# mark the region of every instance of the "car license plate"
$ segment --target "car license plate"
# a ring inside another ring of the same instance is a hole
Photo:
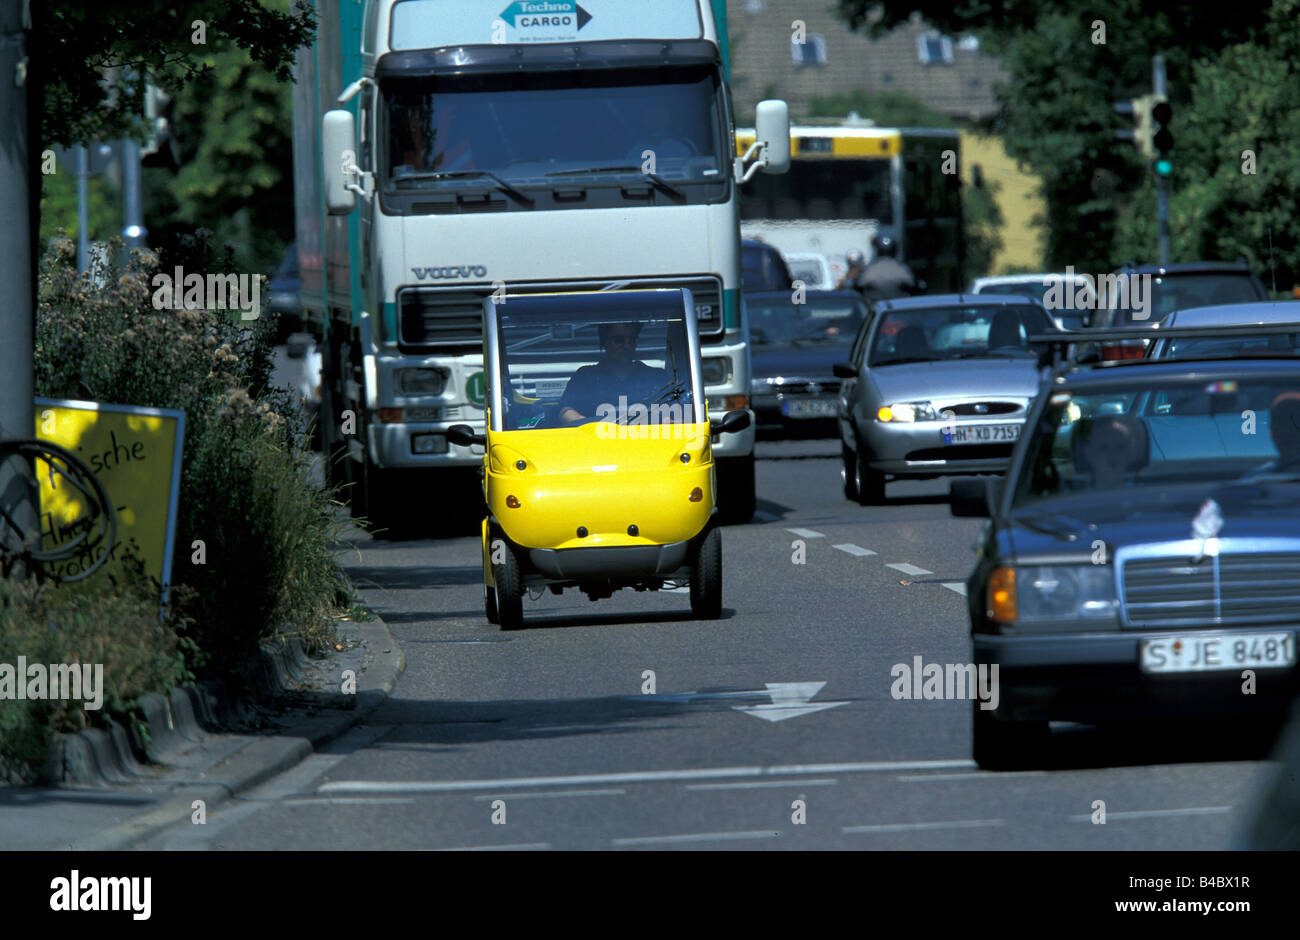
[[[835,417],[837,413],[836,401],[829,399],[784,399],[781,406],[782,414],[790,418],[816,418]]]
[[[1294,666],[1296,662],[1296,643],[1292,633],[1262,633],[1256,634],[1213,635],[1177,635],[1142,642],[1140,650],[1140,666],[1144,673],[1178,673],[1251,668],[1280,668]]]
[[[956,426],[945,427],[942,432],[944,444],[1015,442],[1020,435],[1021,423],[1009,424]]]

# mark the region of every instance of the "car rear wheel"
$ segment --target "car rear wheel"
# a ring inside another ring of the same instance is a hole
[[[862,505],[879,505],[885,503],[885,480],[884,475],[872,470],[867,462],[863,459],[864,449],[859,438],[857,455],[854,461],[854,485],[857,501]]]
[[[692,612],[698,619],[718,619],[721,615],[721,534],[719,529],[715,528],[710,530],[699,545],[693,573],[690,582],[690,596]]]
[[[973,703],[973,758],[979,767],[988,770],[1009,770],[1032,766],[1041,759],[1050,734],[1048,723],[1044,721],[1012,722],[999,721],[992,716],[991,712],[980,708],[980,701],[976,698]]]
[[[505,545],[502,562],[493,564],[493,577],[495,584],[495,605],[499,624],[503,630],[514,630],[521,629],[523,625],[522,604],[522,582],[520,569],[517,558],[509,545]]]

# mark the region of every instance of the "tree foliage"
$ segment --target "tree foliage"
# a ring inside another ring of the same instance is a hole
[[[1279,34],[1295,28],[1295,0],[1241,0],[1228,15],[1207,16],[1198,0],[1057,0],[990,3],[974,0],[838,0],[839,13],[853,26],[877,36],[905,23],[915,10],[932,26],[950,35],[974,34],[1010,74],[997,91],[1000,111],[988,125],[1001,136],[1009,153],[1042,180],[1047,210],[1046,262],[1052,266],[1102,272],[1123,259],[1155,260],[1154,197],[1144,162],[1132,146],[1114,139],[1114,131],[1132,125],[1115,113],[1112,104],[1150,91],[1152,54],[1164,53],[1180,168],[1170,205],[1176,258],[1220,257],[1236,246],[1206,225],[1211,217],[1244,231],[1264,218],[1269,183],[1263,179],[1244,185],[1234,179],[1236,197],[1206,192],[1226,169],[1201,166],[1201,141],[1216,141],[1210,148],[1222,155],[1249,122],[1242,117],[1264,97],[1277,98],[1276,115],[1295,98],[1277,86],[1259,87],[1284,74],[1279,69],[1294,59],[1294,45],[1287,47]],[[1230,48],[1239,48],[1235,62],[1220,61]],[[1217,138],[1197,133],[1209,121]],[[1287,125],[1263,116],[1277,133]],[[1278,174],[1289,159],[1276,152]],[[1295,205],[1295,190],[1283,190],[1293,197],[1277,205]],[[1212,121],[1220,109],[1227,121]],[[1254,87],[1246,75],[1255,68]],[[1186,162],[1182,152],[1198,151]]]

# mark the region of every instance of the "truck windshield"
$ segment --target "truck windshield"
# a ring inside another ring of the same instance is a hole
[[[509,298],[498,307],[499,349],[502,380],[501,401],[493,406],[502,415],[502,430],[548,429],[575,426],[595,421],[645,425],[692,424],[699,420],[685,320],[677,292],[625,292],[622,298],[613,292],[596,295],[597,303],[571,297]]]
[[[715,67],[679,66],[388,79],[380,86],[385,103],[379,137],[387,143],[385,187],[392,191],[483,186],[484,170],[515,186],[616,187],[626,184],[609,168],[622,167],[672,180],[674,187],[695,182],[718,183],[726,160],[720,108],[721,96]]]

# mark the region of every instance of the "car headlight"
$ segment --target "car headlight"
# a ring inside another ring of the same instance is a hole
[[[711,357],[702,359],[701,368],[701,378],[704,383],[710,385],[726,384],[731,378],[731,361],[724,357]]]
[[[408,368],[399,370],[396,374],[398,392],[402,394],[414,394],[441,395],[445,387],[446,375],[443,370],[428,368]]]
[[[991,619],[1003,623],[1030,623],[1052,621],[1102,619],[1115,617],[1117,606],[1113,569],[1106,565],[1061,565],[1047,566],[998,567],[990,577],[988,593],[988,614]]]
[[[938,416],[930,401],[896,403],[883,406],[877,411],[877,419],[883,422],[892,423],[908,423],[925,420],[937,420]]]

